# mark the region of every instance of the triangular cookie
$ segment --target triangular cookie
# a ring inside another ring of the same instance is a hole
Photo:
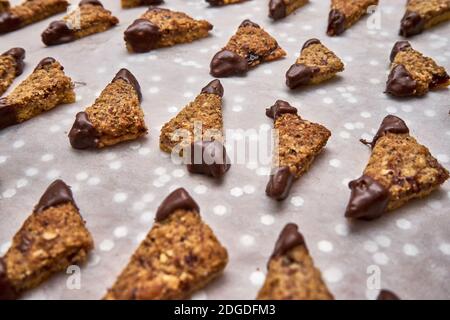
[[[124,36],[127,48],[131,52],[147,52],[153,49],[171,46],[178,44],[191,42],[208,36],[213,27],[207,20],[196,20],[192,18],[184,13],[156,7],[151,7],[138,19],[133,22],[125,31]]]
[[[235,35],[233,35],[226,46],[220,51],[214,55],[210,65],[210,74],[216,77],[225,77],[240,74],[245,74],[251,68],[255,67],[261,63],[279,59],[285,56],[286,52],[279,46],[276,40],[265,31],[257,24],[249,20],[244,20],[240,25]]]
[[[266,110],[266,115],[274,120],[274,127],[279,144],[275,147],[274,162],[274,168],[266,188],[266,194],[271,197],[277,200],[283,200],[289,195],[290,189],[294,180],[302,176],[309,168],[317,155],[322,151],[331,135],[330,131],[322,125],[310,122],[301,118],[297,113],[297,109],[293,107],[286,101],[278,100],[274,105]]]
[[[308,0],[270,0],[269,3],[269,17],[275,20],[278,20],[284,18],[292,13],[310,1]]]
[[[414,198],[421,198],[426,196],[436,189],[449,178],[449,173],[430,153],[426,147],[418,143],[409,133],[409,129],[403,120],[393,115],[386,116],[373,140],[369,143],[362,139],[362,142],[372,147],[372,154],[362,177],[349,183],[351,191],[351,196],[346,211],[346,217],[368,220],[378,218],[385,212],[399,208]]]
[[[25,50],[22,48],[13,48],[0,55],[0,97],[7,90],[12,83],[16,77],[22,74],[24,68]]]
[[[335,54],[326,47],[317,39],[310,39],[304,44],[300,55],[295,64],[292,65],[286,74],[286,84],[289,88],[293,89],[299,86],[313,84],[317,84],[333,78],[338,72],[342,72],[344,69],[344,64]]]
[[[62,180],[56,180],[47,189],[34,209],[33,213],[28,217],[21,228],[13,238],[11,246],[3,258],[0,258],[0,300],[7,299],[16,299],[21,293],[42,283],[54,273],[65,270],[71,265],[83,263],[87,258],[89,252],[93,247],[93,240],[75,203],[70,189]]]
[[[398,41],[393,47],[390,58],[392,63],[391,68],[386,87],[386,92],[392,95],[401,97],[406,96],[420,96],[425,95],[431,89],[444,88],[450,85],[450,77],[444,68],[440,66],[432,59],[423,55],[419,52],[413,49],[408,41]]]
[[[104,298],[108,300],[150,300],[187,299],[196,291],[205,286],[215,278],[221,274],[228,262],[227,250],[223,247],[209,226],[203,222],[199,213],[199,207],[184,188],[179,188],[171,193],[161,204],[156,213],[155,223],[153,227],[132,256],[128,264],[119,276],[112,288],[108,290]]]
[[[405,37],[409,37],[423,32],[423,31],[443,22],[450,20],[450,0],[407,0],[406,11],[401,21],[401,25],[399,34]]]
[[[223,143],[223,133],[222,100],[224,90],[219,80],[215,79],[203,88],[195,100],[182,109],[179,113],[162,127],[160,137],[160,148],[166,152],[186,155],[188,170],[193,173],[200,173],[216,177],[221,177],[230,167],[229,163]]]
[[[65,75],[64,70],[60,63],[53,58],[49,57],[40,61],[32,74],[22,82],[7,96],[0,99],[0,129],[16,124],[21,123],[32,118],[61,104],[71,103],[75,102],[74,85],[69,77]]]
[[[164,3],[164,1],[162,0],[121,0],[121,4],[122,8],[132,8],[140,6],[147,6],[158,5]]]
[[[69,137],[72,147],[77,149],[100,148],[113,145],[125,141],[133,140],[147,134],[147,128],[144,121],[144,114],[140,104],[142,98],[139,83],[131,72],[126,69],[121,69],[116,75],[112,81],[102,92],[93,105],[87,108],[84,112],[80,112],[76,115],[76,119],[70,132]]]
[[[257,297],[258,300],[334,300],[333,296],[329,291],[321,276],[321,272],[315,267],[303,237],[299,231],[297,225],[290,223],[285,226],[278,239],[273,253],[268,263],[268,271],[264,285],[260,290]]]
[[[327,32],[328,36],[334,36],[342,34],[346,29],[348,29],[356,23],[363,16],[368,12],[369,7],[378,5],[379,0],[331,0],[331,9],[329,14],[329,18]]]
[[[60,13],[65,12],[69,5],[68,0],[46,0],[42,1],[34,0],[24,0],[20,5],[14,6],[2,13],[0,12],[0,34],[11,32],[47,18]]]
[[[105,9],[100,1],[96,0],[82,0],[79,4],[79,8],[68,14],[63,19],[52,22],[46,30],[41,35],[43,43],[48,46],[61,44],[71,42],[84,37],[97,33],[103,32],[118,24],[119,20],[111,14],[111,12]]]

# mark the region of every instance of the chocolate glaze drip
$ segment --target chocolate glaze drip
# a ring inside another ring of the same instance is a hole
[[[270,259],[276,258],[281,256],[285,254],[292,249],[298,246],[305,246],[306,249],[306,244],[303,236],[298,230],[298,225],[290,223],[285,226],[280,235],[277,241],[273,252]]]
[[[81,149],[96,148],[98,145],[100,135],[94,127],[90,121],[86,112],[77,113],[75,121],[69,133],[69,140],[72,147],[76,149]]]
[[[377,300],[401,300],[396,294],[388,290],[382,289],[384,290],[381,290],[377,298]]]
[[[25,50],[22,48],[17,47],[9,50],[3,53],[2,55],[5,56],[7,55],[13,57],[15,60],[16,76],[20,76],[23,72],[24,66],[24,61],[26,54]]]
[[[224,89],[220,81],[221,80],[216,79],[208,83],[203,89],[202,87],[201,93],[213,94],[223,97],[224,91]]]
[[[8,103],[6,98],[0,98],[0,130],[12,125],[17,124],[18,122],[17,116],[16,109],[14,104]]]
[[[227,157],[226,150],[223,144],[217,141],[197,141],[191,144],[189,152],[190,152],[190,162],[187,166],[188,171],[192,173],[204,174],[216,178],[221,178],[230,168],[230,159]]]
[[[424,30],[425,26],[425,22],[423,19],[417,12],[407,11],[403,17],[401,21],[401,25],[399,34],[405,37],[409,37],[420,33]]]
[[[156,222],[161,222],[165,220],[175,211],[181,209],[193,211],[200,212],[199,206],[198,205],[184,188],[179,188],[174,191],[166,197],[158,208],[155,219]]]
[[[48,65],[50,65],[56,62],[57,61],[53,58],[51,57],[47,57],[43,59],[42,59],[35,68],[34,71],[36,71],[47,66]]]
[[[6,33],[17,30],[21,27],[22,21],[20,18],[9,11],[5,11],[7,12],[0,13],[0,34]]]
[[[3,259],[4,258],[0,258],[0,300],[14,300],[18,298],[18,295],[11,282],[8,277],[7,272],[6,264]]]
[[[334,9],[330,11],[328,24],[327,33],[329,36],[333,36],[342,34],[345,30],[345,24],[346,18],[344,14],[340,11]]]
[[[363,139],[360,140],[362,143],[371,146],[373,149],[380,138],[388,133],[403,134],[409,134],[409,129],[404,121],[400,118],[393,115],[387,115],[383,120],[376,134],[371,143]]]
[[[311,67],[304,64],[293,64],[286,73],[286,84],[291,90],[301,85],[308,85],[314,75],[320,71],[320,67]]]
[[[390,61],[393,62],[397,54],[401,51],[407,50],[407,49],[411,48],[411,46],[409,42],[405,40],[401,41],[397,41],[394,46],[391,52],[390,57]]]
[[[248,19],[245,19],[240,25],[239,27],[249,27],[260,28],[260,26],[252,21]]]
[[[80,7],[84,5],[89,5],[87,4],[91,5],[103,7],[103,4],[98,0],[83,0],[81,1],[80,1],[79,5]]]
[[[369,176],[365,175],[356,180],[354,180],[349,183],[349,187],[351,190],[351,194],[349,202],[347,206],[345,216],[348,218],[353,218],[367,220],[372,220],[380,217],[384,213],[387,208],[390,196],[388,190],[378,182]]]
[[[321,44],[321,41],[315,38],[314,38],[307,40],[304,44],[302,48],[302,51],[306,48],[310,46],[310,45],[317,44]]]
[[[39,213],[49,208],[65,203],[72,203],[76,207],[70,187],[65,184],[62,180],[55,180],[47,189],[42,196],[37,204],[34,209],[34,213]]]
[[[45,45],[49,46],[67,43],[75,40],[75,31],[69,27],[66,21],[62,20],[57,21],[53,21],[49,26],[41,35],[42,40]]]
[[[286,199],[288,196],[294,180],[294,175],[290,171],[289,167],[285,166],[276,168],[274,173],[270,175],[269,181],[266,187],[266,195],[279,201]]]
[[[413,79],[411,75],[407,70],[404,65],[400,64],[394,67],[391,71],[386,85],[386,93],[396,96],[400,97],[413,95],[416,91],[417,86],[417,82]]]
[[[269,5],[269,17],[275,20],[278,20],[283,18],[286,17],[287,13],[287,9],[285,4],[283,0],[270,0]]]
[[[129,83],[135,90],[138,96],[140,102],[141,100],[142,102],[142,96],[141,89],[139,83],[135,77],[128,69],[122,68],[116,75],[112,81],[113,82],[119,79],[121,79]]]
[[[127,43],[132,49],[133,51],[138,53],[147,52],[155,48],[158,42],[162,35],[160,31],[158,26],[147,20],[143,19],[137,19],[128,27],[124,33],[124,38]],[[156,10],[159,8],[151,8],[148,10]]]
[[[297,114],[297,109],[289,104],[288,102],[281,100],[277,100],[274,105],[268,108],[266,108],[266,116],[275,120],[282,115],[288,113],[293,114]]]
[[[247,60],[236,53],[229,50],[224,49],[215,54],[210,64],[210,72],[212,76],[219,77],[225,77],[237,74],[243,74],[247,72],[249,67]]]

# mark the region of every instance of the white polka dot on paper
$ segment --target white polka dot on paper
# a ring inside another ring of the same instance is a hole
[[[249,194],[251,194],[255,192],[255,187],[251,185],[245,185],[243,188],[244,193]]]
[[[0,156],[0,164],[4,163],[5,161],[6,163],[7,157],[6,156]]]
[[[415,245],[411,244],[405,244],[403,247],[403,251],[405,255],[412,256],[417,256],[419,252],[418,248]]]
[[[37,175],[39,171],[37,170],[39,169],[33,168],[29,168],[25,170],[26,177],[27,176],[31,177]]]
[[[402,111],[407,112],[412,112],[413,108],[411,105],[404,105],[401,107]]]
[[[352,179],[348,178],[344,178],[341,183],[345,186],[347,187],[348,186],[350,181],[352,181]]]
[[[100,178],[96,177],[92,177],[88,179],[87,183],[92,186],[97,185],[100,183]]]
[[[13,148],[17,149],[23,147],[25,143],[23,140],[18,140],[13,143]]]
[[[434,110],[428,109],[424,111],[424,114],[428,117],[433,117],[437,114],[436,113]]]
[[[366,111],[364,112],[362,112],[360,113],[361,117],[365,118],[369,118],[371,117],[371,113]]]
[[[88,173],[83,171],[84,172],[80,172],[76,174],[76,180],[80,181],[84,181],[85,180],[89,177]]]
[[[244,246],[248,247],[253,245],[255,241],[254,237],[250,235],[242,235],[240,239],[240,243]]]
[[[319,250],[327,253],[332,251],[333,249],[333,244],[330,242],[326,240],[321,240],[323,241],[319,241],[317,245]]]
[[[141,223],[142,222],[146,223],[152,221],[154,218],[154,213],[149,211],[145,212],[140,216]]]
[[[140,155],[146,155],[150,153],[150,149],[148,148],[143,147],[145,148],[140,148],[138,152]]]
[[[16,193],[16,189],[12,188],[8,189],[6,189],[3,193],[3,195],[2,193],[3,198],[12,198]]]
[[[261,176],[265,176],[270,175],[271,171],[271,169],[267,167],[260,167],[256,169],[256,171],[257,175]]]
[[[191,300],[207,300],[208,298],[208,296],[205,291],[201,290],[202,291],[198,291],[191,296]]]
[[[30,183],[29,182],[27,179],[23,178],[22,179],[18,179],[16,182],[16,186],[17,188],[21,188],[26,186]]]
[[[445,255],[450,255],[450,243],[441,243],[439,246],[439,250]]]
[[[335,101],[331,98],[329,97],[327,97],[323,99],[323,102],[326,104],[331,104]]]
[[[50,126],[49,130],[50,132],[55,133],[59,131],[60,131],[61,127],[58,125],[53,125],[51,126]]]
[[[115,162],[111,162],[109,165],[109,168],[113,170],[117,170],[121,168],[122,167],[122,163],[119,161],[113,161]]]
[[[333,267],[326,270],[325,270],[323,274],[326,281],[331,283],[335,283],[340,281],[343,277],[342,271],[337,268],[335,268]]]
[[[390,106],[386,108],[386,112],[393,114],[397,113],[397,108],[392,106]]]
[[[329,165],[333,167],[338,168],[341,166],[341,161],[337,159],[333,159],[329,161]]]
[[[443,207],[442,203],[440,201],[434,200],[430,200],[432,201],[428,201],[428,206],[433,209],[438,210],[442,209]]]
[[[244,193],[242,189],[238,187],[237,187],[230,189],[230,194],[235,197],[239,197],[243,195],[243,193]]]
[[[304,202],[304,199],[302,197],[298,196],[293,196],[290,201],[290,203],[296,207],[298,207],[303,206]]]
[[[162,175],[166,173],[166,168],[162,167],[159,167],[157,168],[153,171],[156,175]]]
[[[114,159],[116,158],[116,154],[113,152],[108,152],[105,156],[106,160],[110,160],[109,161]]]
[[[379,64],[380,63],[376,60],[371,60],[369,61],[370,65],[374,66],[378,66]]]
[[[266,69],[262,72],[264,72],[264,74],[270,75],[274,72],[270,69]]]
[[[114,247],[114,242],[112,240],[106,239],[107,240],[103,240],[100,244],[99,247],[101,251],[105,251],[106,252],[111,251]]]
[[[199,185],[194,188],[194,192],[198,194],[205,194],[208,190],[207,186],[203,185]]]
[[[141,243],[146,237],[147,233],[143,232],[141,232],[137,234],[135,238],[135,242],[137,243]]]
[[[3,255],[8,251],[11,246],[11,241],[10,241],[3,243],[0,247],[0,255],[4,256]]]
[[[350,134],[349,132],[345,131],[341,131],[339,134],[340,137],[344,139],[349,139],[351,135]]]
[[[126,193],[120,192],[118,193],[116,193],[113,198],[113,201],[117,203],[121,203],[127,200],[128,196]]]
[[[345,224],[339,224],[335,226],[335,231],[338,235],[343,236],[347,236],[349,233],[349,227]]]
[[[389,247],[391,244],[391,242],[390,238],[384,235],[380,235],[376,237],[375,240],[381,247]]]
[[[133,210],[135,211],[139,211],[143,210],[146,206],[146,204],[144,202],[140,201],[133,203]]]
[[[275,220],[274,216],[269,214],[268,214],[261,216],[260,220],[262,224],[266,225],[268,226],[273,224]]]
[[[142,201],[146,203],[150,203],[151,202],[155,199],[155,195],[151,193],[147,193],[142,196]]]
[[[376,242],[369,240],[367,241],[365,241],[363,245],[364,249],[365,250],[371,253],[378,251],[378,244]]]
[[[235,105],[232,107],[232,111],[235,112],[241,112],[243,108],[242,107],[241,105]]]
[[[369,79],[369,81],[370,83],[375,85],[381,83],[381,82],[380,80],[375,78],[373,78]]]
[[[185,171],[181,169],[176,169],[172,171],[172,176],[176,178],[180,178],[184,176],[185,175]]]
[[[48,179],[55,179],[60,176],[60,171],[55,169],[51,169],[53,170],[48,171],[46,176],[47,176]]]
[[[171,106],[167,108],[167,111],[170,113],[176,113],[178,110],[178,108],[174,106]]]
[[[116,238],[122,238],[127,236],[128,235],[128,231],[127,227],[123,226],[119,226],[114,229],[113,233]]]
[[[50,161],[54,159],[54,155],[52,154],[45,154],[41,157],[41,161],[46,162]]]
[[[345,123],[344,126],[347,130],[354,130],[355,128],[354,124],[352,123]]]
[[[265,275],[263,272],[259,271],[254,271],[256,272],[252,272],[250,276],[250,280],[253,285],[256,286],[260,287],[264,282],[265,280]]]
[[[195,95],[191,92],[186,92],[182,95],[186,98],[189,98],[194,96]]]
[[[213,213],[216,215],[221,216],[225,215],[227,212],[227,208],[225,206],[221,205],[215,205],[213,209]]]
[[[384,265],[388,264],[389,260],[388,256],[384,253],[380,252],[376,252],[372,257],[375,263],[379,265]]]
[[[438,154],[436,157],[439,162],[442,163],[448,163],[450,160],[449,161],[449,156],[445,154]]]
[[[412,225],[410,221],[406,219],[398,219],[396,222],[397,227],[401,229],[406,230],[411,229],[411,227]]]

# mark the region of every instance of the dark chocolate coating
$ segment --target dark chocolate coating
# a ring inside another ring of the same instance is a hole
[[[8,11],[1,13],[0,14],[0,34],[2,34],[14,31],[20,28],[22,24],[22,20],[19,17]]]
[[[388,133],[403,134],[409,134],[409,129],[404,121],[400,118],[393,115],[387,115],[383,120],[377,132],[372,141],[373,142],[368,142],[362,139],[361,142],[374,148],[377,142],[380,138]]]
[[[83,0],[81,1],[80,1],[79,5],[80,7],[84,5],[89,5],[87,4],[91,5],[103,7],[103,4],[98,0]]]
[[[287,13],[287,9],[285,4],[283,0],[270,0],[269,5],[269,17],[275,20],[278,20],[283,18],[286,17]]]
[[[291,90],[299,86],[309,84],[312,78],[316,73],[320,71],[319,67],[311,67],[304,64],[293,64],[286,73],[286,84]]]
[[[201,93],[213,94],[223,97],[224,91],[224,89],[220,81],[221,80],[216,79],[208,83],[203,89],[202,87]]]
[[[377,298],[377,300],[401,300],[396,294],[388,290],[382,289],[379,294]]]
[[[25,50],[23,48],[15,47],[3,53],[2,55],[8,55],[14,58],[15,59],[16,67],[15,65],[16,71],[16,76],[20,76],[23,72],[24,66],[24,61],[26,54]]]
[[[42,34],[41,37],[44,44],[48,46],[62,44],[74,41],[76,39],[74,30],[69,27],[67,23],[63,20],[59,20],[57,21],[53,21],[48,27]]]
[[[416,91],[417,87],[417,82],[413,79],[411,75],[407,70],[404,65],[400,64],[394,67],[391,71],[388,78],[386,85],[386,90],[385,92],[394,96],[401,97],[414,95]]]
[[[201,212],[198,205],[184,188],[178,188],[166,197],[158,208],[156,213],[155,220],[157,222],[161,222],[167,219],[171,214],[177,210],[182,209],[192,211]]]
[[[142,53],[147,52],[155,48],[158,42],[161,37],[161,33],[158,26],[147,20],[143,19],[137,19],[128,27],[124,33],[124,38],[127,44],[131,47],[134,52]]]
[[[207,0],[205,1],[211,5],[209,6],[220,6],[224,5],[224,1],[222,0]]]
[[[340,11],[334,9],[330,11],[328,24],[327,33],[329,36],[333,36],[342,34],[345,30],[345,24],[346,18],[344,14]]]
[[[297,114],[297,109],[289,104],[288,102],[281,100],[277,100],[274,105],[268,108],[266,108],[266,116],[275,120],[282,115],[288,113],[293,114]]]
[[[6,98],[0,98],[0,130],[10,126],[18,123],[16,111],[14,104],[8,103]]]
[[[47,57],[43,59],[42,59],[35,68],[34,71],[36,71],[40,69],[46,67],[44,66],[50,65],[56,62],[57,61],[53,58],[51,57]]]
[[[113,79],[112,82],[117,81],[115,80],[121,79],[129,83],[135,90],[138,96],[140,102],[141,100],[142,102],[142,95],[140,85],[136,78],[128,69],[122,68],[116,75]]]
[[[219,77],[225,77],[237,74],[245,74],[249,68],[247,59],[241,56],[234,52],[227,50],[222,50],[215,54],[211,62],[210,67],[210,72],[212,76]]]
[[[298,246],[305,246],[306,249],[306,244],[303,236],[298,230],[298,226],[292,223],[288,223],[284,228],[280,234],[275,246],[274,250],[271,256],[271,259],[276,258],[282,256],[288,252],[292,249]]]
[[[189,172],[194,173],[207,175],[216,178],[221,178],[230,169],[230,160],[227,156],[225,146],[221,143],[217,141],[197,141],[191,144],[189,152],[190,156],[190,163],[187,164],[187,168]]]
[[[90,121],[86,112],[77,113],[75,121],[69,133],[69,140],[72,147],[76,149],[82,149],[95,148],[98,146],[99,138],[99,134]]]
[[[249,27],[260,28],[260,26],[256,23],[248,19],[243,20],[239,27]]]
[[[288,196],[294,180],[294,175],[290,171],[289,167],[285,166],[284,167],[276,168],[274,173],[270,175],[269,181],[266,187],[266,195],[279,201],[286,199]]]
[[[306,48],[313,44],[321,44],[321,41],[316,38],[312,38],[308,40],[304,43],[304,44],[302,48],[302,51]]]
[[[425,23],[423,19],[418,13],[410,11],[407,11],[403,17],[401,21],[401,25],[399,34],[405,37],[409,37],[420,33],[424,30],[425,26]]]
[[[72,203],[76,207],[70,187],[65,184],[62,180],[55,180],[47,189],[41,197],[38,203],[34,209],[34,213],[39,213],[49,208],[65,203]]]
[[[411,46],[409,42],[405,40],[401,41],[397,41],[393,47],[390,56],[390,61],[393,62],[397,54],[401,51],[411,48]]]

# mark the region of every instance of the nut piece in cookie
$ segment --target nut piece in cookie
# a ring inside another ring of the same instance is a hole
[[[19,5],[11,7],[8,11],[0,12],[0,34],[11,32],[47,18],[56,14],[64,12],[68,7],[70,3],[66,0],[26,0]]]
[[[276,145],[273,157],[273,170],[266,188],[266,194],[271,197],[277,200],[283,200],[289,195],[290,189],[294,180],[302,176],[309,168],[318,154],[322,151],[331,135],[330,131],[322,125],[310,122],[301,118],[297,113],[297,109],[293,107],[286,101],[278,100],[275,104],[266,110],[266,115],[274,120],[274,128],[278,145]]]
[[[150,7],[140,18],[136,20],[128,27],[124,33],[124,39],[129,52],[135,52],[139,53],[146,52],[159,48],[172,46],[178,44],[185,43],[189,43],[208,36],[213,27],[207,20],[196,20],[192,18],[184,13],[156,7]]]
[[[4,94],[16,77],[22,74],[24,68],[25,50],[22,48],[13,48],[0,55],[0,96]]]
[[[22,82],[7,96],[0,99],[0,129],[26,121],[44,112],[54,108],[61,104],[74,103],[75,101],[74,85],[70,77],[66,76],[60,63],[53,58],[47,57],[39,63],[30,76]]]
[[[159,5],[165,2],[162,0],[121,0],[121,4],[122,8],[132,8],[142,6],[148,6]]]
[[[309,0],[269,0],[269,17],[273,19],[274,20],[278,20],[284,18],[292,13],[309,2]]]
[[[225,148],[223,144],[223,133],[222,100],[224,90],[219,80],[215,79],[203,88],[195,100],[186,106],[173,118],[162,127],[160,137],[160,148],[164,151],[169,153],[182,154],[187,164],[188,172],[204,174],[217,178],[221,177],[227,172],[230,167],[230,161],[226,154]]]
[[[79,3],[78,8],[64,17],[62,20],[53,21],[45,31],[41,35],[43,43],[48,46],[61,44],[71,42],[84,37],[97,33],[103,32],[118,24],[119,20],[111,14],[111,12],[105,9],[100,1],[96,0],[84,0]]]
[[[394,46],[391,52],[391,69],[386,86],[386,93],[399,97],[410,96],[423,96],[431,89],[435,89],[444,88],[450,85],[450,77],[444,67],[439,66],[433,59],[425,56],[421,53],[413,49],[408,41],[398,41]]]
[[[89,252],[93,247],[93,239],[86,227],[73,198],[70,188],[61,180],[56,180],[47,189],[34,209],[33,213],[28,217],[20,229],[13,238],[11,246],[3,258],[0,258],[0,299],[16,299],[25,291],[39,285],[55,273],[66,270],[71,265],[81,264],[86,261]]]
[[[132,256],[128,264],[108,291],[104,298],[108,300],[150,300],[187,299],[195,292],[206,285],[221,274],[228,262],[227,250],[220,243],[209,226],[202,221],[197,204],[185,189],[179,188],[171,193],[161,204],[156,213],[155,223],[153,227]]]
[[[298,230],[298,226],[291,223],[285,226],[280,235],[276,243],[274,251],[268,263],[268,271],[264,285],[260,290],[257,297],[258,300],[334,300],[333,296],[329,291],[321,276],[321,272],[315,266],[312,258],[310,255],[303,236]]]
[[[344,69],[344,64],[335,54],[326,47],[317,39],[310,39],[304,44],[299,57],[293,65],[289,69],[286,74],[286,84],[289,88],[293,89],[303,85],[318,84],[334,77],[338,72],[342,72]]]
[[[435,190],[449,178],[449,173],[431,154],[427,148],[416,141],[409,133],[409,129],[403,120],[393,115],[388,115],[384,119],[372,142],[360,141],[372,147],[372,154],[362,176],[358,179],[350,182],[351,195],[345,214],[347,218],[370,220],[380,217],[383,213],[397,209],[413,199],[425,197]]]
[[[239,27],[235,35],[233,35],[226,46],[222,50],[215,54],[210,64],[210,74],[216,77],[223,77],[244,74],[250,69],[262,63],[279,59],[285,56],[286,52],[279,46],[276,40],[265,31],[257,24],[249,20],[244,20]]]
[[[399,33],[401,36],[408,37],[421,33],[425,30],[443,22],[450,20],[450,0],[408,0],[407,2],[406,11],[401,21],[400,31]]]
[[[100,148],[117,144],[124,141],[134,140],[147,134],[147,128],[144,121],[144,114],[140,104],[142,98],[139,83],[131,72],[126,69],[121,69],[101,93],[99,97],[95,100],[94,104],[76,115],[76,119],[69,133],[69,139],[72,147],[77,149]]]
[[[331,9],[329,15],[327,33],[330,36],[336,36],[341,34],[352,26],[362,18],[369,10],[373,6],[377,6],[380,0],[331,0]]]

